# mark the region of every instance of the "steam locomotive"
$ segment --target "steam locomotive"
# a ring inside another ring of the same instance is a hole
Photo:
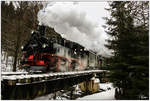
[[[22,46],[22,50],[23,54],[22,56],[21,63],[22,67],[28,71],[33,71],[52,72],[58,72],[75,71],[79,71],[87,69],[92,69],[101,67],[100,66],[100,61],[101,61],[96,54],[96,53],[87,50],[82,46],[74,42],[68,41],[64,39],[60,39],[62,40],[59,42],[54,41],[51,39],[45,37],[45,33],[46,27],[42,25],[37,27],[39,28],[38,29],[34,31],[31,32],[31,36],[30,38],[24,46]]]

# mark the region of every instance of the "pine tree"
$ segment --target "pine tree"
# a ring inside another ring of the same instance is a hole
[[[112,61],[111,65],[113,69],[111,76],[111,80],[118,89],[119,90],[117,93],[116,99],[142,99],[142,95],[143,96],[148,98],[149,89],[148,82],[149,69],[148,65],[149,59],[148,54],[149,56],[148,50],[149,52],[148,43],[148,28],[147,24],[140,24],[136,25],[135,22],[137,17],[130,8],[132,8],[131,5],[132,2],[130,2],[115,1],[110,3],[110,8],[106,10],[111,11],[111,16],[110,18],[106,18],[106,25],[107,23],[106,29],[107,27],[106,33],[111,36],[112,36],[112,38],[108,40],[108,45],[107,43],[106,47],[113,50],[113,58],[112,56],[113,61]]]

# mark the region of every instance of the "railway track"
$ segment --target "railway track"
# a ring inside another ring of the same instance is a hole
[[[36,74],[30,74],[26,72],[14,72],[2,73],[1,80],[3,83],[4,81],[6,85],[22,85],[34,83],[41,82],[45,82],[51,80],[62,79],[63,77],[63,79],[77,76],[93,74],[95,73],[95,74],[103,72],[105,72],[105,70],[88,70],[86,71],[82,71],[66,72],[62,72],[52,73]]]
[[[20,100],[29,99],[33,99],[39,96],[41,96],[55,92],[65,89],[68,89],[68,87],[72,87],[72,86],[80,83],[86,81],[90,80],[95,74],[100,75],[107,72],[106,70],[86,70],[88,71],[83,71],[65,72],[50,73],[38,74],[31,74],[24,72],[6,73],[2,73],[1,78],[2,99],[7,100],[11,100],[22,99]]]

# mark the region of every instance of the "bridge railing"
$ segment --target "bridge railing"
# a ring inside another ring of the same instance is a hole
[[[19,74],[15,73],[14,75],[2,74],[1,82],[2,92],[2,99],[13,99],[11,100],[19,99],[23,100],[24,99],[32,99],[36,97],[40,96],[54,92],[64,89],[66,89],[71,86],[81,83],[81,82],[90,80],[95,74],[99,74],[106,72],[105,70],[91,70],[89,71],[84,71],[66,72],[49,73],[41,74],[34,74],[34,75],[23,73],[24,74]]]

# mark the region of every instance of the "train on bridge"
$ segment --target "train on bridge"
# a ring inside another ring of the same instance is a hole
[[[31,36],[30,38],[22,48],[23,55],[22,56],[21,63],[22,67],[28,71],[33,71],[52,72],[61,72],[74,71],[78,71],[94,69],[100,69],[101,63],[102,61],[99,55],[98,56],[95,52],[88,50],[84,47],[74,42],[72,42],[63,38],[59,39],[59,41],[55,39],[51,38],[45,36],[46,32],[45,34],[46,27],[42,25],[41,26],[39,25],[37,30],[31,32]]]

